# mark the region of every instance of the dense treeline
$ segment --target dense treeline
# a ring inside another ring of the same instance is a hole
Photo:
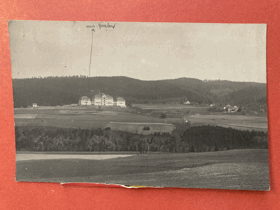
[[[197,127],[191,127],[185,131],[182,137],[182,141],[191,146],[190,147],[190,151],[200,151],[198,152],[206,151],[210,151],[214,150],[217,151],[227,149],[227,150],[231,149],[254,148],[268,148],[267,141],[267,132],[257,131],[246,131],[229,128],[227,128],[216,126],[199,126]]]
[[[73,76],[69,77],[57,77],[37,78],[13,79],[14,108],[32,106],[32,103],[36,103],[40,106],[51,106],[71,104],[76,104],[81,96],[85,96],[92,97],[100,91],[113,96],[115,98],[119,96],[124,97],[128,104],[135,103],[182,103],[187,100],[196,103],[219,103],[223,105],[228,104],[240,106],[249,106],[248,108],[256,110],[262,109],[266,109],[266,84],[260,83],[244,82],[214,81],[204,82],[198,79],[186,78],[182,78],[170,80],[149,81],[145,81],[124,77],[96,77]]]
[[[208,94],[208,90],[211,96],[211,100],[218,105],[219,104],[222,108],[227,104],[240,107],[244,107],[244,110],[250,110],[259,112],[260,111],[267,111],[267,100],[266,93],[267,91],[265,83],[247,82],[238,82],[222,80],[215,80],[203,81],[195,79],[185,78],[178,78],[180,79],[169,80],[165,80],[173,84],[177,84],[182,87],[189,88],[193,88],[191,89],[197,91],[200,93]]]
[[[215,126],[199,126],[187,128],[183,131],[175,131],[171,134],[161,134],[157,133],[152,135],[146,136],[123,132],[117,132],[108,130],[96,129],[78,129],[35,127],[15,127],[16,145],[16,150],[41,151],[138,151],[142,152],[146,151],[175,152],[200,152],[247,148],[267,148],[267,132],[251,131],[243,131],[234,129]]]
[[[163,81],[144,81],[123,77],[82,77],[75,76],[71,77],[55,77],[39,78],[13,79],[14,107],[24,107],[31,106],[33,102],[41,106],[52,106],[78,103],[79,98],[84,95],[92,98],[96,94],[100,91],[115,97],[122,96],[128,101],[133,101],[137,103],[146,103],[164,100],[170,98],[188,98],[190,100],[200,102],[211,102],[210,98],[201,96],[200,94],[194,91],[184,89],[174,84]]]

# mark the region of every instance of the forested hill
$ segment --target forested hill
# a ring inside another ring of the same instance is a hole
[[[233,99],[241,103],[247,104],[252,102],[244,102],[249,99],[254,99],[254,103],[264,103],[264,97],[266,97],[266,84],[258,83],[237,82],[223,81],[208,81],[208,82],[190,78],[182,78],[170,80],[146,81],[124,77],[85,77],[74,76],[70,77],[57,77],[37,78],[13,79],[14,107],[26,107],[36,103],[41,106],[50,106],[72,104],[78,103],[80,96],[87,96],[91,98],[100,91],[113,96],[115,98],[119,96],[124,97],[128,103],[181,103],[185,100],[198,103],[231,103]],[[253,91],[256,87],[257,91]],[[242,90],[246,90],[244,93]]]

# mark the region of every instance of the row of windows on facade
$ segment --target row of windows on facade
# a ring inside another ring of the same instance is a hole
[[[92,100],[88,97],[86,96],[82,96],[79,100],[79,105],[89,105],[106,106],[117,106],[126,107],[124,98],[118,97],[116,101],[114,101],[113,97],[109,95],[102,93],[103,94],[98,94],[93,97]]]

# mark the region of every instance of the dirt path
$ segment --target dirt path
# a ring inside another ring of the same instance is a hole
[[[106,155],[90,155],[86,154],[82,155],[68,154],[17,154],[16,157],[16,161],[38,160],[45,160],[64,159],[76,159],[95,160],[101,160],[117,158],[122,157],[128,157],[133,155],[114,155],[110,154]]]

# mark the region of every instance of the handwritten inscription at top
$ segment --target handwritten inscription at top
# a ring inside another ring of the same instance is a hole
[[[114,29],[116,24],[111,24],[109,23],[105,24],[99,23],[98,25],[100,29],[105,28],[105,29],[110,28]]]
[[[98,23],[97,26],[98,29],[102,30],[106,29],[104,30],[110,29],[114,29],[116,25],[116,22],[115,24],[107,23]],[[96,25],[89,25],[85,27],[89,28],[93,28],[92,29],[96,28]]]

